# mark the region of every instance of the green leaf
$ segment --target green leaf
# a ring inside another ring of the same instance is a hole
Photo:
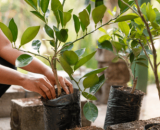
[[[97,41],[98,45],[98,48],[101,49],[105,49],[111,51],[113,51],[113,48],[111,42],[107,40],[103,41],[102,43],[98,42]]]
[[[130,29],[129,25],[125,22],[119,22],[118,25],[122,32],[127,36],[128,36]]]
[[[78,61],[74,67],[74,70],[78,69],[80,67],[87,62],[95,55],[96,51],[82,58]]]
[[[89,14],[90,14],[91,10],[91,4],[89,4],[86,8]]]
[[[66,71],[69,75],[73,74],[73,70],[70,66],[61,55],[59,59],[62,66],[65,72]]]
[[[134,56],[133,51],[130,55],[130,60],[131,64],[132,64],[134,60]]]
[[[58,11],[59,9],[62,13],[63,11],[63,7],[60,1],[58,0],[52,0],[51,3],[51,9],[54,13],[55,16],[58,23],[60,23],[60,21]]]
[[[37,0],[25,0],[26,3],[30,5],[30,6],[36,10],[37,10]]]
[[[72,16],[70,12],[63,12],[63,16],[64,26],[66,26],[66,25],[70,20]]]
[[[154,10],[156,14],[156,21],[159,25],[160,23],[160,13],[158,9],[156,8],[154,8]]]
[[[95,0],[95,7],[97,7],[104,4],[103,0]]]
[[[98,42],[102,43],[103,42],[106,40],[110,40],[112,38],[107,34],[106,34],[102,36],[98,39]]]
[[[79,58],[78,58],[77,54],[73,51],[66,51],[63,53],[63,57],[68,64],[71,65],[75,65],[77,62]]]
[[[148,2],[146,10],[148,19],[151,23],[152,22],[156,19],[156,14],[152,8],[151,4],[149,3]]]
[[[156,0],[158,2],[159,2],[160,5],[160,0]]]
[[[66,42],[68,38],[68,29],[61,29],[60,31],[56,31],[56,36],[58,39],[59,40],[62,42]]]
[[[115,6],[113,10],[113,12],[116,12],[117,11],[117,7]]]
[[[93,95],[90,94],[86,92],[82,92],[82,94],[86,99],[91,100],[97,100],[97,98]]]
[[[20,47],[24,45],[34,39],[38,32],[39,32],[40,26],[33,26],[28,28],[27,28],[23,34],[21,40],[21,42]]]
[[[23,54],[21,55],[17,58],[15,63],[16,67],[22,67],[26,66],[32,62],[33,58],[33,57],[27,54]]]
[[[101,5],[97,7],[92,11],[92,16],[95,24],[97,24],[103,17],[106,10],[107,9],[105,5]]]
[[[141,48],[133,48],[132,50],[135,57],[139,56],[142,50]]]
[[[10,41],[12,44],[13,38],[12,33],[8,27],[4,24],[1,22],[0,23],[0,28],[4,34]]]
[[[76,50],[75,52],[78,56],[79,57],[83,55],[85,51],[85,48],[81,48],[83,49]]]
[[[68,51],[72,49],[73,48],[73,44],[71,44],[73,42],[68,42],[66,43],[61,47],[67,46],[60,51],[62,52],[60,53],[64,53],[63,52],[68,50]],[[66,46],[67,45],[70,44],[72,45]]]
[[[100,73],[107,69],[109,67],[103,67],[105,68],[96,69],[92,71],[85,74],[82,78],[86,77],[91,75]]]
[[[132,20],[139,17],[138,15],[134,13],[132,13],[118,17],[115,21],[116,22],[121,22],[129,20]]]
[[[39,50],[41,45],[41,41],[39,40],[33,40],[32,43],[32,47],[33,49],[38,51],[39,54]]]
[[[31,11],[31,13],[33,13],[35,15],[43,21],[45,22],[45,20],[44,16],[42,16],[39,12],[35,11]]]
[[[54,32],[53,32],[52,28],[51,28],[46,24],[45,23],[44,29],[46,33],[49,37],[54,38]]]
[[[148,68],[148,67],[145,63],[141,62],[136,62],[136,64],[143,66]]]
[[[100,78],[96,75],[98,74],[94,74],[90,75],[83,80],[83,85],[85,89],[89,88],[93,86],[98,83],[99,79]]]
[[[58,12],[60,20],[62,27],[64,26],[63,16],[63,12],[59,10],[58,11]]]
[[[74,9],[70,9],[68,12],[72,14],[73,10]]]
[[[79,13],[79,17],[82,23],[85,27],[86,29],[87,27],[90,23],[89,15],[86,10],[85,8],[83,11]]]
[[[156,21],[152,21],[154,22],[151,22],[152,27],[155,29],[159,28],[159,26]]]
[[[79,18],[75,15],[73,15],[74,23],[76,33],[78,34],[78,33],[80,29],[80,23]]]
[[[90,88],[90,91],[89,89],[90,93],[93,93],[94,94],[102,87],[106,80],[104,74],[99,77],[99,82]]]
[[[84,32],[86,28],[83,24],[84,23],[80,22],[81,27],[83,32]]]
[[[110,9],[107,10],[110,15],[113,16],[114,16]]]
[[[53,28],[55,32],[60,30],[56,27],[54,25]]]
[[[122,2],[120,1],[122,0],[118,0],[118,4],[120,8],[120,12],[121,14],[125,12],[130,8]],[[134,4],[134,1],[124,0],[124,2],[125,2],[131,6]]]
[[[92,103],[91,102],[87,102],[84,106],[83,109],[84,117],[85,115],[86,119],[92,122],[94,122],[96,119],[98,115],[98,110],[96,106]]]
[[[51,46],[54,47],[55,47],[55,43],[52,39],[51,41],[49,41]]]
[[[137,58],[136,61],[146,61],[146,59],[144,58]]]
[[[131,42],[131,47],[133,48],[137,46],[139,44],[138,41],[134,40]]]
[[[12,34],[13,38],[13,42],[15,42],[17,40],[18,32],[18,28],[15,22],[14,23],[14,19],[12,18],[9,23],[9,28]]]
[[[117,63],[119,60],[119,56],[116,56],[112,61],[113,63]]]
[[[106,35],[106,30],[105,29],[101,27],[102,28],[97,29],[100,31],[105,33]]]
[[[117,52],[118,52],[123,49],[123,45],[118,42],[114,41],[112,41],[112,44],[115,48]]]
[[[47,11],[50,0],[41,0],[41,8],[43,12],[44,13],[48,12]]]

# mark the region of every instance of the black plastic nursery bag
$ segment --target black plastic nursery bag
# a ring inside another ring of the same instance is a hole
[[[142,92],[141,92],[137,94],[132,94],[125,91],[120,90],[116,89],[120,87],[121,86],[112,86],[110,90],[109,98],[108,100],[107,107],[107,111],[105,120],[104,129],[106,130],[108,126],[121,123],[129,122],[134,121],[139,119],[140,110],[141,104],[141,102],[143,98],[144,93]],[[137,90],[135,91],[139,91],[141,90]]]
[[[74,89],[74,93],[69,95],[65,95],[60,97],[56,99],[45,101],[44,100],[42,101],[44,106],[44,114],[45,126],[45,130],[64,130],[73,128],[82,126],[81,125],[81,121],[80,104],[80,93],[78,89]]]

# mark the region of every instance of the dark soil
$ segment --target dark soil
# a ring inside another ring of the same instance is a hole
[[[56,98],[66,95],[66,92],[62,89],[61,88],[62,91],[60,96],[58,96],[58,90],[59,89],[55,88]]]
[[[128,87],[121,87],[117,88],[117,90],[126,92],[127,93],[131,93],[132,88]],[[132,94],[137,95],[144,95],[145,93],[140,90],[135,89],[134,93]]]
[[[157,125],[153,126],[147,129],[148,130],[160,130],[160,125]]]
[[[104,129],[94,126],[88,126],[86,127],[77,128],[69,129],[67,130],[102,130]]]

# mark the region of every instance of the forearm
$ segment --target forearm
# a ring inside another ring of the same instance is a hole
[[[35,73],[37,73],[45,75],[45,72],[48,71],[49,71],[49,67],[44,64],[44,63],[39,60],[35,58],[33,58],[33,61],[28,65],[24,67],[22,67],[22,69]],[[2,49],[0,57],[1,57],[12,64],[15,65],[15,62],[18,57],[22,54],[24,53],[22,52],[12,48],[11,46],[6,46],[6,47]]]
[[[23,83],[25,79],[26,75],[23,74],[7,67],[0,65],[0,83],[2,84],[17,85],[23,86]]]

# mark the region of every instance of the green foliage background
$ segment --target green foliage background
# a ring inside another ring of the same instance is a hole
[[[32,17],[32,15],[29,11],[32,9],[22,0],[1,0],[0,3],[0,21],[6,24],[10,21],[11,18],[15,18],[14,19],[18,26],[20,32],[19,33],[20,37],[21,36],[25,29],[29,26],[33,26],[38,25],[43,23],[37,18],[36,17]],[[73,49],[75,50],[81,48],[87,48],[86,52],[85,52],[84,56],[94,51],[97,45],[96,44],[96,39],[100,38],[99,37],[95,38],[96,35],[88,36],[84,39],[80,41],[80,44],[75,44],[74,48]],[[89,0],[83,0],[77,1],[73,0],[69,0],[69,2],[66,2],[66,10],[67,10],[71,8],[76,7],[76,10],[81,11],[81,8],[85,6],[89,3]],[[94,57],[86,64],[87,69],[88,68],[92,68],[93,69],[97,68],[97,64],[98,64]],[[149,72],[148,79],[149,79],[148,83],[154,83],[154,76],[150,67],[149,68]],[[70,26],[72,29],[71,28],[72,37],[69,37],[70,40],[72,40],[76,38],[76,33],[75,35],[74,27],[71,25],[74,23],[72,23],[68,22],[70,23],[66,26]],[[48,43],[43,42],[43,54],[52,52],[48,48]],[[151,0],[151,1],[156,8],[158,4],[157,4],[156,0]],[[41,39],[45,38],[46,36],[43,35],[43,33],[38,36]],[[31,48],[31,46],[26,45],[24,49]],[[158,50],[158,59],[160,59],[160,50]],[[147,0],[142,0],[138,2],[149,1]],[[62,69],[59,65],[58,68],[60,70]],[[21,72],[26,73],[25,71],[20,70]],[[50,21],[48,22],[54,23],[54,21]],[[158,71],[160,72],[160,67]],[[19,38],[18,41],[19,42],[20,42]],[[40,60],[44,61],[43,59]],[[53,15],[52,13],[51,15]],[[91,45],[92,43],[92,47]],[[70,4],[71,3],[73,4]],[[160,76],[160,73],[159,74]]]

